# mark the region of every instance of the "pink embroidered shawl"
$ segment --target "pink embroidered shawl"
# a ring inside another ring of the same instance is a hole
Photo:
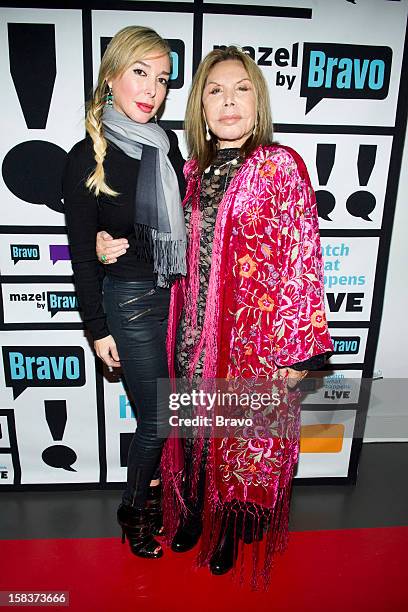
[[[286,367],[333,349],[325,318],[323,272],[316,202],[304,162],[294,150],[282,146],[260,147],[247,159],[231,182],[219,206],[214,235],[211,269],[202,335],[191,365],[192,374],[201,351],[205,349],[203,378],[243,378],[272,379],[278,367]],[[210,531],[214,532],[214,513],[210,510],[222,502],[234,499],[254,502],[279,513],[279,519],[286,527],[291,483],[298,457],[299,413],[289,400],[282,408],[285,413],[286,432],[279,440],[242,437],[210,440],[207,468],[207,497],[201,560],[207,560],[211,552]],[[183,308],[189,325],[195,326],[199,281],[198,264],[200,237],[200,221],[199,198],[201,182],[196,161],[186,162],[187,193],[184,202],[192,201],[188,254],[188,277],[173,286],[171,299],[167,345],[170,376],[174,376],[174,355],[177,324]],[[162,461],[165,498],[170,499],[169,478],[180,467],[177,441],[172,438],[166,443]],[[281,526],[282,538],[270,545],[275,549],[284,549],[287,529]],[[171,538],[175,528],[174,513],[168,512],[167,532]]]

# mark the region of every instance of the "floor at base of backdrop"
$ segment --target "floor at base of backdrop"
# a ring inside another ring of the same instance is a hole
[[[276,560],[268,593],[254,592],[247,586],[239,586],[231,576],[212,577],[207,568],[194,568],[195,551],[178,555],[166,549],[163,559],[145,561],[131,555],[127,545],[122,547],[114,516],[119,493],[114,491],[46,492],[2,493],[2,508],[0,522],[0,591],[68,591],[70,596],[69,611],[134,612],[237,612],[255,610],[262,612],[298,611],[303,612],[406,612],[408,608],[408,486],[408,444],[365,444],[363,449],[357,485],[298,485],[294,487],[291,511],[291,531],[288,551]]]

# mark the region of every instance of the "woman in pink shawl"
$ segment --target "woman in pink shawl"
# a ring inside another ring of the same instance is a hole
[[[184,205],[189,244],[187,276],[173,284],[169,316],[168,351],[170,376],[188,379],[195,386],[215,379],[228,380],[230,385],[243,389],[242,381],[270,382],[270,388],[280,393],[280,402],[261,411],[248,411],[245,416],[252,416],[252,426],[236,427],[220,438],[213,430],[208,438],[201,435],[185,440],[170,439],[165,445],[162,461],[163,503],[165,534],[174,551],[183,552],[193,547],[201,537],[198,561],[200,565],[208,565],[212,574],[224,574],[235,565],[239,550],[244,551],[244,542],[253,546],[252,586],[256,588],[261,577],[267,585],[274,553],[283,551],[287,544],[289,503],[293,476],[298,457],[300,418],[299,393],[291,390],[310,370],[321,368],[332,347],[325,316],[322,260],[315,198],[304,162],[294,150],[273,143],[268,88],[260,69],[246,54],[234,47],[211,51],[201,63],[195,75],[187,106],[185,128],[190,157],[184,169],[187,184]],[[185,454],[180,471],[180,443]]]
[[[322,262],[315,198],[304,162],[293,149],[272,144],[272,126],[267,85],[261,71],[250,58],[235,47],[210,52],[196,71],[187,106],[185,127],[190,159],[185,166],[187,189],[184,204],[189,241],[188,252],[188,276],[173,286],[169,317],[168,348],[171,373],[197,383],[214,379],[263,381],[290,377],[292,386],[310,370],[323,366],[325,353],[333,349],[325,318]],[[202,530],[199,563],[208,564],[213,574],[223,574],[235,564],[239,542],[252,542],[254,555],[253,585],[262,575],[267,582],[274,552],[285,549],[287,539],[289,498],[294,469],[298,458],[299,428],[299,393],[283,393],[280,405],[253,415],[253,427],[237,429],[221,439],[215,434],[206,440],[201,436],[184,444],[187,451],[183,493],[188,512],[181,515],[172,545],[173,550],[185,551],[194,546]],[[174,440],[170,440],[164,450],[162,464],[166,530],[171,538],[175,527],[171,505]]]

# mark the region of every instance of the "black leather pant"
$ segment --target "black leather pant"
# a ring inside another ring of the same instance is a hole
[[[153,281],[149,280],[126,282],[106,276],[104,280],[104,306],[110,331],[116,343],[127,388],[135,404],[137,425],[129,450],[127,472],[127,486],[123,494],[123,502],[142,508],[145,503],[150,480],[157,475],[163,445],[170,429],[167,397],[157,392],[157,378],[169,378],[166,348],[166,339],[170,294],[170,290],[156,287]]]

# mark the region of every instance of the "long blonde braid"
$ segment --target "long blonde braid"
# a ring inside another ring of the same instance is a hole
[[[108,91],[108,87],[106,81],[96,88],[94,96],[90,103],[86,116],[85,125],[87,131],[91,137],[93,142],[94,158],[96,162],[96,167],[89,176],[86,182],[86,187],[90,190],[94,192],[97,197],[101,193],[117,197],[118,193],[109,187],[105,181],[105,172],[103,164],[106,154],[107,146],[107,142],[103,133],[102,118],[103,110],[105,102],[105,97]]]

